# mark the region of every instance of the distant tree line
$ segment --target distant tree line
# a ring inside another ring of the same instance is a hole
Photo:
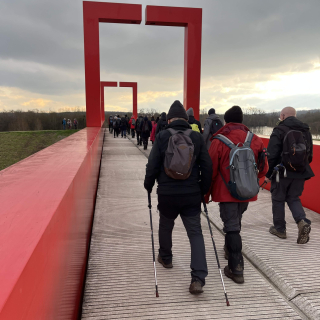
[[[86,127],[86,112],[40,112],[37,110],[31,110],[29,111],[8,111],[0,112],[0,131],[23,131],[46,130],[63,130],[62,121],[64,118],[72,120],[72,122],[76,118],[78,122],[78,129],[82,129]]]
[[[64,118],[72,120],[76,118],[78,122],[78,128],[82,129],[86,127],[86,113],[83,111],[48,112],[41,112],[37,110],[31,110],[27,111],[6,111],[0,112],[0,131],[22,131],[45,130],[62,130],[62,121]],[[257,108],[248,108],[244,110],[244,124],[250,128],[263,127],[274,127],[279,120],[279,112],[267,113]],[[301,121],[306,123],[310,126],[312,134],[317,137],[320,137],[320,110],[311,110],[309,111],[302,111],[298,112],[298,117]],[[139,109],[139,115],[151,117],[152,116],[157,117],[161,114],[155,109]],[[132,112],[105,111],[105,115],[106,121],[111,114],[113,116],[118,115],[122,116],[126,115],[130,118],[132,116]],[[200,121],[203,127],[206,118],[208,117],[207,111],[203,108],[200,112]],[[223,121],[223,114],[219,116]]]

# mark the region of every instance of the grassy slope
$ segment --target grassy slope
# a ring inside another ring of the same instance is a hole
[[[36,131],[14,132],[0,132],[0,171],[11,165],[41,150],[61,140],[78,131],[79,130],[58,130],[56,131]]]

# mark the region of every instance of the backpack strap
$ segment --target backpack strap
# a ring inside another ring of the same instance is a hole
[[[244,146],[249,147],[251,146],[252,138],[253,140],[254,134],[250,131],[248,131],[244,144]]]
[[[221,134],[216,135],[213,139],[217,139],[224,143],[225,144],[231,149],[235,148],[236,146],[232,141],[223,135]]]

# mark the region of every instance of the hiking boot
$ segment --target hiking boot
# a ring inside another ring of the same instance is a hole
[[[158,262],[165,268],[173,268],[172,262],[171,262],[167,264],[164,262],[160,256],[159,254],[158,256]]]
[[[232,279],[235,283],[239,284],[243,284],[244,283],[244,279],[243,274],[233,274],[229,267],[230,266],[226,266],[224,269],[224,273],[228,278]]]
[[[270,233],[280,238],[285,239],[287,238],[286,234],[286,230],[283,232],[281,232],[277,231],[275,227],[273,226],[271,226],[269,230]]]
[[[300,244],[304,244],[308,242],[309,240],[309,235],[311,230],[311,226],[309,223],[302,219],[298,224],[298,234],[297,243]]]
[[[229,260],[229,253],[227,248],[224,244],[224,256],[226,260]]]
[[[203,293],[203,289],[202,288],[203,286],[199,279],[193,278],[190,285],[189,290],[190,293],[193,294],[198,294]]]

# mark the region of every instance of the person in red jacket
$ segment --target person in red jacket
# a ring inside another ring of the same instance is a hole
[[[221,141],[213,137],[219,134],[223,135],[229,139],[236,145],[245,141],[249,129],[243,123],[243,114],[240,106],[234,106],[225,113],[224,119],[226,124],[211,138],[212,142],[210,147],[209,152],[213,165],[213,171],[211,187],[209,192],[206,196],[206,201],[208,202],[210,194],[213,202],[219,202],[220,212],[220,216],[224,224],[224,232],[226,233],[225,242],[225,257],[228,261],[228,265],[224,269],[225,275],[237,283],[244,283],[243,271],[244,267],[242,252],[242,242],[240,234],[242,214],[247,210],[249,202],[257,200],[257,196],[245,201],[241,201],[233,197],[230,193],[221,176],[221,174],[226,182],[230,182],[229,154],[231,149]],[[262,141],[258,136],[254,135],[250,146],[254,153],[256,162],[258,164],[259,153],[263,152],[264,146]],[[258,175],[259,178],[264,177],[268,170],[268,163],[265,157],[264,169]]]
[[[131,129],[131,135],[133,139],[135,136],[135,130],[136,120],[133,115],[132,116],[129,122],[129,126]]]

